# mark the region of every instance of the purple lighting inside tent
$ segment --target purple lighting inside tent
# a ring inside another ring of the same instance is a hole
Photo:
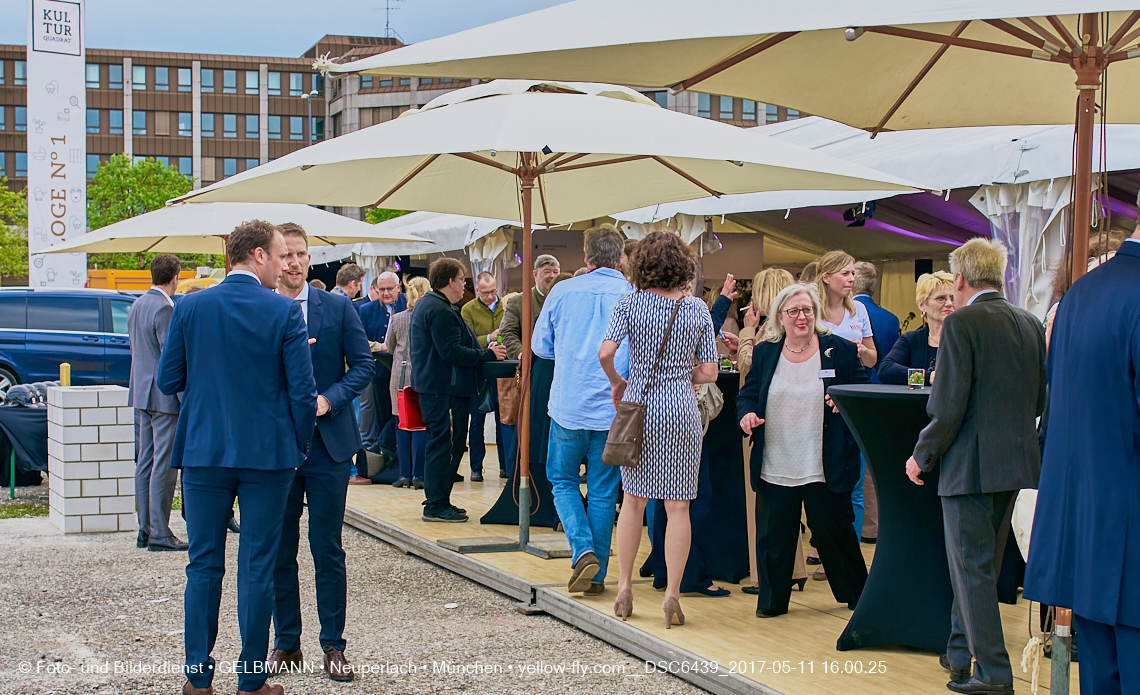
[[[862,229],[866,230],[871,229],[889,232],[912,238],[938,243],[942,243],[957,246],[962,245],[959,241],[943,237],[926,235],[914,232],[873,219],[868,219]],[[841,213],[827,208],[814,208],[819,214],[839,222],[846,223]]]

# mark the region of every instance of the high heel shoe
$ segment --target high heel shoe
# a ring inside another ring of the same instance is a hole
[[[616,616],[621,617],[624,622],[628,617],[632,615],[632,594],[630,589],[624,589],[619,592],[614,604],[614,611]]]
[[[663,603],[662,607],[665,617],[666,629],[670,629],[676,618],[677,625],[684,625],[685,617],[677,599],[672,597],[667,597]]]
[[[798,586],[798,590],[802,593],[805,589],[805,587],[807,580],[806,576],[805,578],[795,579],[792,582],[792,586],[794,587]]]

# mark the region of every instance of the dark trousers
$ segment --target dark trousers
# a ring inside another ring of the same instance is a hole
[[[793,571],[800,535],[800,505],[806,510],[807,522],[813,533],[813,542],[827,571],[827,578],[836,602],[852,604],[858,601],[867,577],[866,565],[853,527],[854,517],[850,494],[837,494],[828,489],[825,483],[813,483],[792,487],[779,486],[761,480],[757,491],[756,512],[757,540],[757,564],[760,581],[757,608],[781,615],[788,611]]]
[[[1013,674],[1004,639],[998,604],[997,587],[1016,491],[997,493],[947,496],[942,498],[946,545],[951,581],[954,593],[951,618],[951,635],[948,642],[947,655],[953,670],[969,670],[973,658],[973,676],[983,682],[993,685],[1013,684]]]
[[[397,426],[396,435],[400,477],[412,479],[423,479],[428,438],[427,431],[409,431],[398,428],[398,417],[396,418]]]
[[[425,513],[430,515],[439,513],[451,506],[450,495],[461,458],[466,448],[467,428],[470,417],[471,397],[456,397],[443,394],[421,394],[419,398],[422,416],[428,435],[425,465]]]
[[[518,458],[518,434],[517,425],[512,425],[500,424],[499,429],[502,435],[503,443],[502,447],[505,464],[504,470],[509,478],[513,479],[514,471]]]
[[[336,462],[329,456],[319,429],[315,431],[309,456],[297,470],[287,499],[274,577],[275,605],[274,615],[275,633],[274,648],[290,651],[299,650],[302,627],[297,557],[299,552],[300,520],[306,501],[309,510],[308,537],[315,573],[317,613],[320,623],[320,645],[344,651],[345,647],[343,636],[346,611],[346,578],[345,555],[342,544],[342,530],[351,460]]]
[[[184,616],[187,678],[195,688],[210,687],[214,672],[214,659],[210,656],[216,641],[225,562],[227,524],[236,497],[240,505],[243,525],[238,552],[237,609],[242,648],[233,670],[238,674],[238,690],[256,691],[265,683],[264,663],[268,651],[269,631],[274,605],[274,572],[286,502],[295,470],[260,470],[236,468],[189,467],[182,470],[189,550],[184,605]]]
[[[469,432],[470,466],[472,472],[482,471],[486,450],[484,429],[486,417],[490,414],[479,410],[478,405],[483,399],[476,395],[472,400]],[[504,432],[497,407],[493,413],[496,425],[495,436],[498,460],[500,470],[507,471],[506,454],[504,447]]]
[[[1140,692],[1140,661],[1135,657],[1140,651],[1140,629],[1122,625],[1109,625],[1086,619],[1074,614],[1074,626],[1081,636],[1080,663],[1080,695],[1117,695]]]
[[[391,374],[387,367],[380,362],[376,362],[375,374],[372,381],[360,395],[360,419],[359,426],[364,448],[375,453],[381,453],[382,448],[391,453],[395,449],[394,430],[386,427],[393,418],[391,396],[389,389]]]

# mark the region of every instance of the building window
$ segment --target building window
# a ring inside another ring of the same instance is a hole
[[[245,95],[259,95],[259,71],[245,71]]]
[[[711,97],[706,94],[698,94],[698,111],[697,115],[700,117],[711,118]]]
[[[192,76],[190,68],[178,68],[177,71],[178,87],[178,91],[183,92],[192,92]]]
[[[92,178],[98,172],[100,161],[99,155],[95,154],[88,154],[86,157],[86,173],[88,178]]]
[[[311,130],[313,136],[313,140],[315,141],[324,139],[324,125],[325,119],[322,117],[315,117],[312,119]]]
[[[201,91],[204,93],[214,93],[214,87],[215,71],[212,69],[203,69],[201,72]]]
[[[215,114],[203,113],[201,115],[201,128],[203,137],[215,137]]]
[[[795,120],[800,118],[800,114],[798,110],[788,109],[786,111],[786,120]]]
[[[259,159],[253,158],[246,158],[245,161],[245,172],[256,167],[260,164]]]
[[[373,76],[369,75],[361,75],[361,89],[372,89],[374,80]]]
[[[109,87],[113,89],[123,89],[123,65],[108,65]]]
[[[228,138],[237,138],[237,116],[234,114],[224,114],[222,118],[223,122],[223,137]]]
[[[27,178],[27,152],[15,152],[15,168],[14,177],[19,178]]]
[[[726,96],[719,96],[719,120],[734,120],[733,98]]]
[[[290,133],[289,140],[303,140],[303,117],[298,116],[294,116],[290,118]]]
[[[234,175],[237,173],[237,162],[236,158],[225,158],[223,161],[223,179]]]
[[[5,64],[3,60],[0,60],[0,85],[5,84],[5,79],[4,64]],[[0,171],[4,171],[2,167],[0,167]]]
[[[237,94],[236,79],[236,70],[223,70],[223,94]]]
[[[185,137],[192,137],[192,113],[184,112],[180,112],[178,115],[177,128],[178,126],[178,135]]]
[[[421,85],[430,84],[434,81],[433,80],[432,78],[420,78],[419,83]]]
[[[668,100],[668,93],[664,89],[659,91],[643,92],[642,94],[656,103],[663,108],[667,108]]]
[[[154,67],[155,77],[155,87],[156,91],[169,91],[169,67]]]
[[[271,115],[268,118],[268,139],[281,139],[281,116]]]
[[[5,128],[5,107],[0,106],[0,131],[3,131]],[[0,172],[4,171],[0,167]]]
[[[100,133],[100,112],[96,109],[86,109],[86,132],[89,133],[96,134]]]
[[[98,64],[86,64],[86,88],[91,89],[96,89],[100,87],[100,69]]]
[[[385,78],[381,79],[379,83],[380,87],[389,87],[393,86],[393,82],[392,78]]]
[[[324,76],[317,74],[312,75],[312,85],[314,90],[320,95],[324,95]]]
[[[169,156],[154,156],[153,159],[160,163],[165,167],[169,167]]]
[[[765,112],[766,118],[766,122],[771,123],[779,121],[778,112],[778,106],[771,104],[767,104]]]
[[[7,176],[6,163],[6,152],[0,152],[0,176]]]
[[[453,82],[453,78],[440,78],[438,81],[441,83],[451,83]]]
[[[290,73],[289,78],[289,96],[301,96],[303,92],[303,75],[299,73]]]
[[[132,89],[141,91],[147,89],[147,85],[146,66],[132,66]]]
[[[135,135],[147,135],[147,112],[134,110],[132,112],[132,133]]]
[[[281,96],[281,72],[269,72],[268,74],[267,91],[269,96]]]
[[[399,84],[402,86],[410,86],[410,78],[405,77],[401,77],[400,79],[399,77]]]
[[[189,157],[178,157],[178,167],[179,173],[189,178],[192,177],[193,158]]]
[[[124,131],[124,127],[123,110],[109,110],[109,133],[122,135]]]
[[[746,121],[757,121],[756,106],[756,101],[745,99],[742,102],[742,119]]]
[[[259,115],[247,115],[245,117],[245,137],[249,139],[259,139]]]
[[[14,121],[15,131],[19,132],[27,130],[27,109],[23,106],[17,106],[13,108],[15,112]]]
[[[26,85],[26,61],[14,61],[14,85],[19,86]]]

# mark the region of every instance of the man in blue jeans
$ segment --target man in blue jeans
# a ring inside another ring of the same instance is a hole
[[[548,409],[551,420],[546,474],[551,483],[555,506],[572,550],[572,571],[567,590],[596,596],[604,591],[620,478],[620,469],[602,464],[602,453],[614,415],[609,382],[597,358],[616,303],[633,289],[619,270],[625,238],[611,225],[600,225],[585,232],[584,251],[588,273],[556,284],[550,291],[535,326],[531,347],[536,356],[556,362]],[[628,351],[623,344],[614,360],[620,374],[628,374]],[[580,465],[586,459],[588,510],[580,493]]]

